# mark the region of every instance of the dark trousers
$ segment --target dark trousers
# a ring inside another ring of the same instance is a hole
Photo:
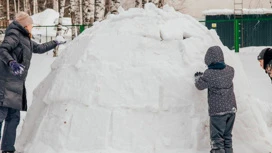
[[[210,130],[211,148],[211,153],[233,153],[232,142],[232,131],[235,119],[235,113],[230,113],[228,114],[215,116],[211,116],[210,119]]]
[[[2,136],[2,123],[4,122],[0,122],[0,140]]]
[[[5,120],[5,124],[2,139],[1,150],[4,151],[15,151],[15,147],[14,147],[16,136],[16,130],[20,120],[20,110],[13,109],[11,108],[4,107],[0,107],[0,121],[1,123],[4,119]]]

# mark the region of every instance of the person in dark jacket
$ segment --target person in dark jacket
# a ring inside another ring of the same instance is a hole
[[[270,48],[266,48],[262,50],[257,57],[257,59],[260,63],[261,68],[265,70],[265,73],[267,73],[272,82],[272,49]]]
[[[200,72],[195,72],[195,85],[197,89],[201,90],[208,89],[208,99],[210,122],[210,129],[211,149],[210,153],[233,153],[232,142],[232,131],[235,119],[235,115],[237,108],[236,104],[236,100],[233,87],[234,70],[231,66],[224,64],[224,58],[222,50],[219,46],[213,46],[208,49],[205,56],[205,64],[209,67],[204,73]]]
[[[0,47],[0,72],[1,70],[0,79],[0,122],[5,121],[5,125],[3,134],[1,147],[2,153],[15,153],[15,147],[14,147],[16,136],[16,130],[20,120],[20,110],[27,111],[27,104],[25,83],[32,55],[32,53],[44,53],[54,48],[58,45],[66,42],[63,37],[59,37],[55,40],[42,44],[38,44],[31,40],[32,35],[31,34],[32,26],[33,22],[31,17],[27,13],[23,12],[19,12],[16,16],[14,21],[7,27],[4,39]]]

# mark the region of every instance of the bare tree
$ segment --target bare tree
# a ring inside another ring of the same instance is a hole
[[[59,19],[58,21],[57,32],[56,36],[62,35],[62,21],[64,13],[65,5],[65,0],[61,0],[60,3]],[[59,46],[58,46],[54,49],[53,54],[54,52],[53,57],[57,57],[58,55],[58,50]]]
[[[2,8],[0,12],[1,16],[1,19],[6,19],[6,21],[8,16],[7,11],[8,9],[7,8],[8,4],[6,3],[9,1],[6,0],[5,0],[1,1],[1,3],[2,7],[0,8]]]
[[[19,12],[21,11],[21,2],[23,1],[18,0],[17,7],[18,10],[16,11]]]
[[[0,2],[0,20],[2,20],[6,18],[6,17],[4,13],[4,5],[3,7],[4,4],[1,0]],[[0,27],[4,26],[2,21]]]
[[[70,9],[70,13],[71,17],[72,25],[78,25],[80,23],[79,12],[79,0],[70,0],[70,5],[71,3]],[[75,26],[73,26],[72,29],[72,39],[74,39],[77,35],[79,32],[79,28]]]
[[[71,27],[72,33],[72,39],[74,39],[77,35],[77,28],[74,26]],[[71,12],[70,15],[71,15],[71,19],[72,25],[76,25],[75,17],[76,18],[75,12]]]
[[[111,10],[112,0],[105,0],[105,9],[104,16],[106,16],[111,13]]]
[[[95,5],[95,0],[86,0],[84,1],[83,12],[83,17],[84,15],[83,24],[86,25],[92,25],[94,21],[94,17]]]
[[[37,0],[33,0],[33,14],[39,13],[38,12],[38,4]]]
[[[159,2],[158,7],[161,8],[164,6],[164,0],[159,0]]]
[[[10,14],[9,9],[10,5],[9,4],[9,0],[6,0],[6,3],[7,7],[6,5],[7,11],[6,10],[7,14],[6,12],[7,17],[7,20],[10,20]]]
[[[105,11],[105,4],[104,6],[105,2],[104,0],[95,0],[95,12],[94,17],[95,21],[100,21],[104,19]]]
[[[81,26],[83,22],[83,17],[82,12],[83,8],[82,4],[82,0],[79,0],[79,16],[80,22],[79,22]]]
[[[17,13],[18,12],[17,7],[17,5],[16,0],[13,1],[14,5],[13,3],[14,9],[14,13]]]
[[[59,4],[58,1],[59,0],[52,0],[53,2],[53,9],[57,11],[59,10],[59,5],[57,4]]]
[[[27,12],[26,11],[26,0],[23,0],[23,11]]]
[[[138,8],[142,7],[141,4],[141,0],[135,0],[135,7]]]
[[[119,3],[121,3],[120,0],[112,0],[111,7],[111,13],[113,14],[117,14],[118,12],[118,8],[119,8],[121,4]]]
[[[25,7],[24,5],[25,10],[24,11],[31,15],[32,13],[30,5],[30,0],[25,0]]]
[[[41,12],[45,10],[46,8],[47,10],[47,5],[46,7],[47,3],[47,0],[38,0],[38,12]]]
[[[144,9],[144,5],[150,1],[146,0],[142,0],[142,6]]]

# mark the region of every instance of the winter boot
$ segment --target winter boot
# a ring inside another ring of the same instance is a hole
[[[15,153],[15,151],[2,151],[2,153]]]
[[[233,148],[225,148],[225,153],[233,153]]]
[[[224,149],[215,149],[217,150],[214,149],[209,152],[211,153],[226,153]]]

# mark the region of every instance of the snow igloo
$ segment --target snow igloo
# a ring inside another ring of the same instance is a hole
[[[41,83],[34,92],[33,102],[26,117],[21,134],[17,142],[17,150],[26,153],[35,153],[39,152],[46,153],[200,153],[209,152],[210,148],[209,141],[209,121],[207,101],[207,91],[199,91],[195,88],[193,75],[197,71],[203,71],[207,68],[204,63],[204,56],[209,46],[218,45],[223,49],[226,63],[234,67],[236,72],[234,83],[238,107],[238,111],[233,133],[233,139],[234,151],[240,153],[264,153],[272,150],[271,139],[271,129],[263,118],[264,115],[258,106],[258,101],[252,95],[247,83],[247,77],[243,72],[239,58],[231,51],[221,43],[215,31],[208,29],[192,17],[175,11],[172,7],[166,6],[162,9],[158,9],[152,4],[147,4],[144,9],[138,8],[133,8],[126,11],[119,9],[119,15],[111,15],[104,21],[95,23],[93,27],[86,30],[66,46],[61,55],[52,65],[52,71]]]

